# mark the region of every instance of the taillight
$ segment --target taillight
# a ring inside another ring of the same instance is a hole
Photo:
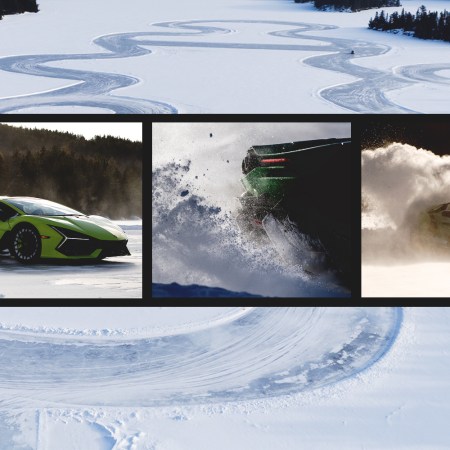
[[[261,163],[272,164],[279,163],[283,163],[288,162],[288,159],[284,158],[278,158],[274,159],[263,159],[262,158]]]

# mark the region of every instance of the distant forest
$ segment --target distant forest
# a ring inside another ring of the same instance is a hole
[[[38,5],[35,0],[0,0],[0,20],[3,15],[23,13],[26,12],[38,12],[39,10]]]
[[[368,24],[369,28],[381,31],[398,30],[408,33],[416,37],[424,39],[435,39],[450,42],[450,14],[445,10],[441,13],[428,11],[423,4],[414,15],[403,10],[400,14],[396,11],[389,15],[382,10],[380,14],[376,13],[374,18],[371,18]]]
[[[315,7],[322,10],[328,9],[332,9],[346,11],[350,11],[354,12],[367,9],[375,8],[396,6],[400,6],[400,0],[312,0]],[[297,3],[304,3],[311,2],[311,0],[293,0]]]
[[[108,136],[97,136],[90,141],[81,136],[68,133],[45,130],[19,128],[0,124],[0,195],[40,197],[60,203],[85,213],[102,215],[114,219],[137,217],[142,217],[142,143]]]

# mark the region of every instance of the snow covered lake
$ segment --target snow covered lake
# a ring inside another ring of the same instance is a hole
[[[80,0],[75,10],[70,3],[56,0],[41,0],[39,13],[4,17],[0,27],[1,50],[0,67],[0,112],[5,113],[273,113],[447,113],[450,96],[449,64],[450,48],[447,42],[429,41],[370,30],[366,26],[376,10],[351,13],[317,11],[311,4],[298,4],[285,0],[194,0],[188,3],[172,0],[157,4],[146,0],[135,0],[125,13],[120,0]],[[399,8],[385,8],[390,13],[403,8],[414,13],[422,3],[416,0],[405,0]],[[433,0],[426,5],[429,10],[443,11],[443,1]],[[30,40],[22,37],[27,34],[40,46],[30,46]]]
[[[446,350],[450,337],[450,310],[446,308],[198,308],[48,308],[37,317],[35,308],[8,308],[1,311],[0,343],[3,361],[0,371],[0,449],[99,450],[134,449],[207,449],[213,446],[220,450],[258,448],[270,450],[282,447],[287,450],[300,448],[333,449],[338,441],[346,448],[447,448],[450,444],[445,423],[450,412],[450,359]]]
[[[127,256],[107,258],[102,261],[75,263],[56,262],[52,263],[44,262],[30,266],[22,265],[9,256],[2,256],[0,260],[0,273],[1,277],[0,292],[0,297],[7,298],[142,298],[142,221],[115,221],[125,232],[129,239],[128,245],[131,255]]]

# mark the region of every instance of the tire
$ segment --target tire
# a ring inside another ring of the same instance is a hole
[[[26,264],[34,263],[40,260],[41,252],[41,241],[40,236],[36,228],[28,224],[22,224],[13,229],[11,233],[11,252],[15,259],[20,262]]]

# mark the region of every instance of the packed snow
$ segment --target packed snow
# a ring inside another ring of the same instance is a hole
[[[284,259],[272,244],[259,245],[239,230],[235,219],[240,209],[238,198],[243,193],[241,163],[249,147],[255,145],[334,137],[350,136],[350,123],[154,123],[153,127],[152,168],[152,282],[162,284],[198,285],[222,288],[230,291],[277,297],[343,297],[349,295],[349,290],[341,286],[331,270],[313,276],[299,263],[295,265]]]
[[[424,149],[418,149],[407,144],[391,143],[382,148],[362,151],[362,190],[369,204],[369,210],[364,213],[362,219],[362,295],[376,297],[450,297],[450,250],[445,244],[419,247],[411,240],[420,214],[433,206],[450,201],[450,173],[448,169],[450,162],[450,155],[438,156]]]
[[[367,23],[377,10],[352,13],[318,11],[310,4],[298,4],[285,0],[197,0],[187,3],[171,0],[154,5],[146,0],[137,0],[125,11],[120,0],[80,0],[75,8],[69,3],[56,0],[41,0],[39,13],[3,17],[0,29],[2,45],[0,64],[0,113],[94,112],[143,113],[398,113],[406,112],[446,113],[450,97],[449,68],[450,47],[447,42],[428,41],[367,29]],[[389,13],[402,8],[415,13],[421,2],[414,0],[404,0],[402,7],[385,8]],[[433,0],[425,5],[431,10],[443,11],[443,1]],[[30,36],[40,45],[32,47],[24,35]]]
[[[115,221],[127,234],[129,241],[127,246],[131,254],[130,256],[113,257],[101,261],[71,262],[64,261],[58,262],[43,261],[34,265],[23,265],[16,261],[10,256],[0,256],[0,272],[1,276],[0,297],[5,298],[135,298],[142,298],[142,220],[136,220],[129,221]]]
[[[346,448],[447,448],[450,444],[445,424],[450,411],[449,355],[446,350],[450,337],[450,310],[445,308],[151,308],[101,309],[97,308],[46,308],[37,318],[35,309],[2,309],[2,323],[10,323],[0,331],[3,363],[0,372],[0,448],[5,450],[46,449],[88,450],[201,449],[296,448],[333,449],[337,443]],[[91,333],[118,326],[131,333],[106,335]],[[33,333],[18,333],[26,328],[34,329]]]

